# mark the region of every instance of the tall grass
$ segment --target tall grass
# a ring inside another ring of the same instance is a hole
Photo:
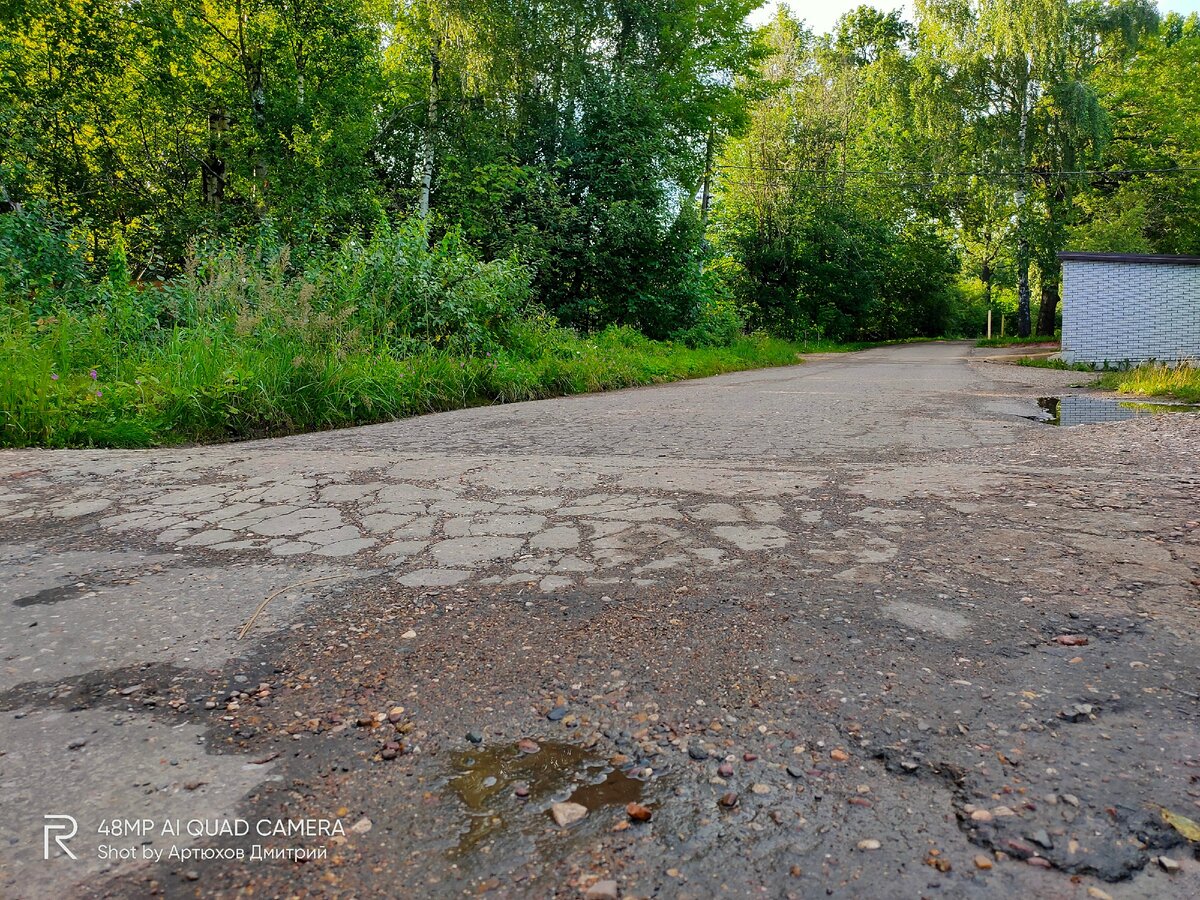
[[[1101,376],[1098,385],[1104,388],[1137,395],[1174,397],[1189,403],[1200,403],[1200,368],[1193,364],[1182,364],[1174,366],[1151,362],[1125,371],[1108,372]]]
[[[513,260],[480,263],[454,234],[430,246],[423,230],[382,228],[368,244],[348,244],[300,270],[292,265],[286,250],[255,257],[241,250],[218,250],[203,256],[172,282],[140,291],[131,287],[118,251],[107,276],[90,290],[54,306],[41,294],[35,303],[9,292],[0,308],[0,446],[131,447],[276,435],[382,421],[427,412],[647,384],[796,362],[796,346],[763,337],[735,337],[722,347],[651,341],[632,329],[612,327],[592,336],[578,336],[527,304],[529,275]]]

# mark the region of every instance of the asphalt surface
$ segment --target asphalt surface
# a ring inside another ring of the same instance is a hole
[[[1179,414],[1060,429],[1037,423],[1039,396],[1090,396],[1074,374],[1007,366],[965,344],[939,342],[812,358],[802,365],[623,392],[440,414],[390,424],[245,444],[146,452],[0,452],[0,807],[0,896],[797,897],[1198,897],[1200,866],[1180,815],[1200,821],[1200,651],[1200,420]]]

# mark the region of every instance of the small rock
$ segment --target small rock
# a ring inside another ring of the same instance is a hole
[[[410,629],[402,634],[401,637],[404,639],[415,639],[417,636],[417,631]]]
[[[993,863],[991,859],[985,855],[979,854],[974,857],[974,865],[981,870],[989,870],[993,868]]]
[[[833,761],[844,762],[850,760],[850,756],[844,749],[836,748],[830,752],[829,756]]]
[[[1072,794],[1062,794],[1061,799],[1066,803],[1077,808],[1080,804],[1079,798]]]
[[[786,771],[789,776],[795,779],[800,779],[805,775],[804,769],[798,766],[790,765],[786,767]]]
[[[143,686],[142,684],[136,684],[124,688],[119,692],[123,696],[129,696],[141,690]]]
[[[392,725],[402,721],[405,713],[405,707],[395,706],[388,711],[387,718]]]
[[[525,754],[531,754],[536,753],[540,750],[540,746],[534,741],[530,739],[522,739],[516,744],[519,751]]]
[[[993,807],[992,815],[996,817],[1011,817],[1015,816],[1015,812],[1010,808],[1006,806]]]
[[[723,762],[718,767],[718,775],[723,778],[727,778],[732,777],[734,770],[733,765],[728,762]]]
[[[751,792],[757,795],[765,795],[770,793],[771,789],[769,785],[762,783],[756,783],[751,786]]]
[[[559,802],[552,805],[550,810],[553,820],[561,827],[565,827],[583,819],[588,815],[588,809],[581,804],[570,802]]]
[[[199,872],[195,870],[187,870],[184,874],[185,879],[189,881],[195,881],[199,880],[200,876]]]
[[[865,839],[857,843],[857,848],[862,851],[870,851],[879,850],[881,847],[881,842],[876,839]]]
[[[482,743],[483,739],[482,733],[476,730],[472,730],[467,733],[466,738],[470,743],[477,744]]]
[[[708,752],[702,747],[696,744],[694,744],[688,747],[688,754],[693,760],[700,761],[706,760],[709,756]]]
[[[1085,646],[1089,644],[1089,639],[1083,635],[1073,634],[1063,634],[1054,638],[1054,642],[1063,646]]]
[[[372,830],[373,824],[369,818],[364,816],[355,822],[349,829],[352,833],[359,834],[365,834]]]
[[[626,807],[627,816],[635,821],[642,822],[646,822],[651,820],[653,813],[651,809],[645,806],[635,802],[630,802]]]
[[[747,763],[756,761],[758,758],[758,754],[747,752],[743,754],[743,761]]]
[[[616,880],[606,879],[595,882],[590,888],[589,886],[584,895],[585,900],[617,900],[618,896],[618,888]]]
[[[530,789],[528,785],[524,783],[519,783],[514,786],[514,794],[519,798],[528,798],[530,794]]]
[[[738,805],[739,797],[737,793],[732,791],[724,794],[719,798],[719,804],[726,808],[732,808]]]
[[[1047,869],[1053,868],[1053,863],[1043,857],[1037,856],[1026,858],[1026,863],[1032,866]]]
[[[552,708],[547,714],[547,719],[551,721],[559,721],[567,715],[568,707],[559,705]]]
[[[1090,886],[1087,890],[1088,896],[1093,898],[1093,900],[1113,900],[1112,896],[1098,887]]]
[[[1156,860],[1160,867],[1166,872],[1170,874],[1177,873],[1181,868],[1180,863],[1166,856],[1159,856]]]
[[[69,750],[79,750],[86,746],[88,740],[84,739],[78,739],[68,743],[67,748]]]
[[[1053,849],[1054,844],[1048,833],[1043,829],[1038,830],[1026,835],[1029,840],[1046,850]]]

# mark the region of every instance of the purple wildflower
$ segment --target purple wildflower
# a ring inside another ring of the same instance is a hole
[[[99,398],[102,396],[102,391],[98,390],[94,393],[96,397]]]
[[[98,374],[96,370],[92,369],[89,373],[90,378],[94,380],[98,379]]]
[[[59,376],[55,373],[51,373],[49,378],[53,381],[55,381],[59,380]]]

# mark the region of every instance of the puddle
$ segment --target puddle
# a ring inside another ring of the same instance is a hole
[[[563,742],[539,742],[540,751],[530,754],[523,753],[514,745],[502,745],[457,753],[453,757],[454,773],[448,784],[466,807],[469,820],[453,854],[466,853],[508,829],[542,831],[549,820],[549,808],[554,802],[571,801],[587,807],[591,816],[605,807],[621,807],[641,799],[644,785],[588,750]],[[515,795],[517,786],[528,788],[528,796],[522,798]]]
[[[1143,416],[1167,413],[1200,413],[1200,406],[1169,403],[1156,403],[1141,401],[1131,401],[1082,396],[1048,397],[1038,399],[1039,415],[1026,417],[1042,423],[1057,426],[1069,426],[1121,421]]]

